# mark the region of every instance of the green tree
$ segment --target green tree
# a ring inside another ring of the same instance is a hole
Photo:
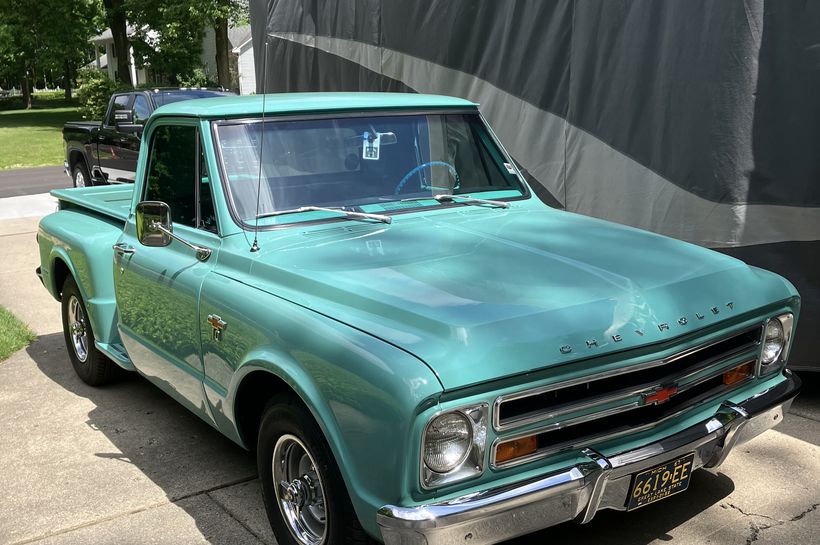
[[[231,48],[228,36],[229,25],[245,23],[248,18],[248,0],[125,0],[129,20],[135,28],[135,34],[132,40],[139,66],[150,65],[154,71],[164,75],[173,83],[192,78],[194,68],[200,68],[201,45],[204,29],[210,27],[214,28],[216,47],[215,63],[219,85],[227,88],[232,86],[229,64]]]
[[[48,7],[39,23],[44,30],[41,41],[42,46],[41,69],[51,69],[61,74],[66,99],[71,99],[73,83],[76,78],[78,70],[93,60],[92,49],[89,44],[89,39],[95,34],[102,15],[102,7],[99,0],[74,0],[70,1],[50,0],[39,0]]]
[[[215,63],[217,70],[217,77],[219,85],[226,88],[234,87],[230,74],[229,63],[231,48],[228,32],[230,24],[238,25],[246,23],[248,18],[248,0],[198,0],[199,6],[197,11],[201,14],[205,22],[214,29],[216,50]]]
[[[137,65],[142,66],[149,65],[155,72],[166,76],[172,84],[178,83],[180,77],[190,75],[198,65],[202,49],[203,27],[203,16],[197,9],[197,3],[187,0],[129,0],[127,5],[129,20],[134,27],[134,34],[131,39]]]
[[[24,107],[31,108],[34,73],[42,75],[46,71],[54,71],[62,75],[67,98],[71,98],[71,90],[77,70],[91,59],[88,40],[96,31],[96,23],[100,8],[98,0],[41,0],[34,2],[27,0],[0,0],[0,78],[19,84],[22,90]]]
[[[130,44],[127,33],[127,21],[126,0],[103,0],[105,11],[106,22],[112,33],[114,50],[117,62],[117,79],[124,85],[133,85],[129,64],[130,52]]]
[[[22,91],[24,107],[31,108],[32,97],[33,77],[38,59],[42,52],[42,45],[40,41],[42,30],[40,19],[45,7],[41,2],[29,2],[25,0],[0,0],[0,62],[0,70],[6,79],[19,83]]]

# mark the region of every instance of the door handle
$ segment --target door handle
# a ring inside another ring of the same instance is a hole
[[[128,244],[120,242],[122,243],[117,243],[112,246],[112,250],[119,255],[123,255],[127,254],[130,255],[136,253],[136,249]]]

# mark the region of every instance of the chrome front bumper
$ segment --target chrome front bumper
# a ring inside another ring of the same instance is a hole
[[[536,531],[565,521],[589,522],[597,511],[604,509],[625,510],[632,475],[690,452],[695,452],[694,467],[715,467],[721,464],[732,449],[778,424],[800,389],[800,380],[786,370],[787,380],[738,404],[724,403],[713,417],[657,442],[607,458],[590,449],[583,451],[589,460],[556,473],[442,502],[408,508],[388,505],[379,510],[377,520],[386,545],[451,545],[468,543],[472,545],[492,544]]]

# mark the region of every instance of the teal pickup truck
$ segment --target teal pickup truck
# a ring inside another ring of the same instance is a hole
[[[455,98],[411,94],[321,93],[201,99],[161,107],[146,122],[134,185],[58,190],[59,210],[41,220],[38,236],[43,284],[62,305],[65,338],[72,365],[85,383],[103,385],[117,367],[136,371],[239,445],[256,451],[266,511],[279,545],[330,545],[380,540],[390,545],[491,544],[565,521],[588,522],[600,509],[631,510],[687,490],[693,470],[719,466],[734,447],[778,423],[799,389],[799,379],[785,368],[801,299],[785,279],[706,249],[620,225],[549,208],[534,197],[514,163],[471,102]]]

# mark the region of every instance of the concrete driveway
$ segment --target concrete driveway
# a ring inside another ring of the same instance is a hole
[[[0,302],[30,324],[39,336],[38,340],[0,365],[0,484],[0,545],[92,543],[103,544],[174,543],[274,544],[261,502],[253,457],[227,440],[141,378],[129,375],[110,387],[95,389],[83,385],[72,371],[63,342],[58,304],[51,300],[32,272],[38,263],[35,235],[37,219],[0,219],[0,275]],[[515,541],[519,543],[628,544],[784,544],[817,543],[820,521],[820,380],[811,378],[801,398],[781,426],[743,446],[716,472],[697,471],[687,492],[632,513],[603,512],[586,526],[564,525]]]

